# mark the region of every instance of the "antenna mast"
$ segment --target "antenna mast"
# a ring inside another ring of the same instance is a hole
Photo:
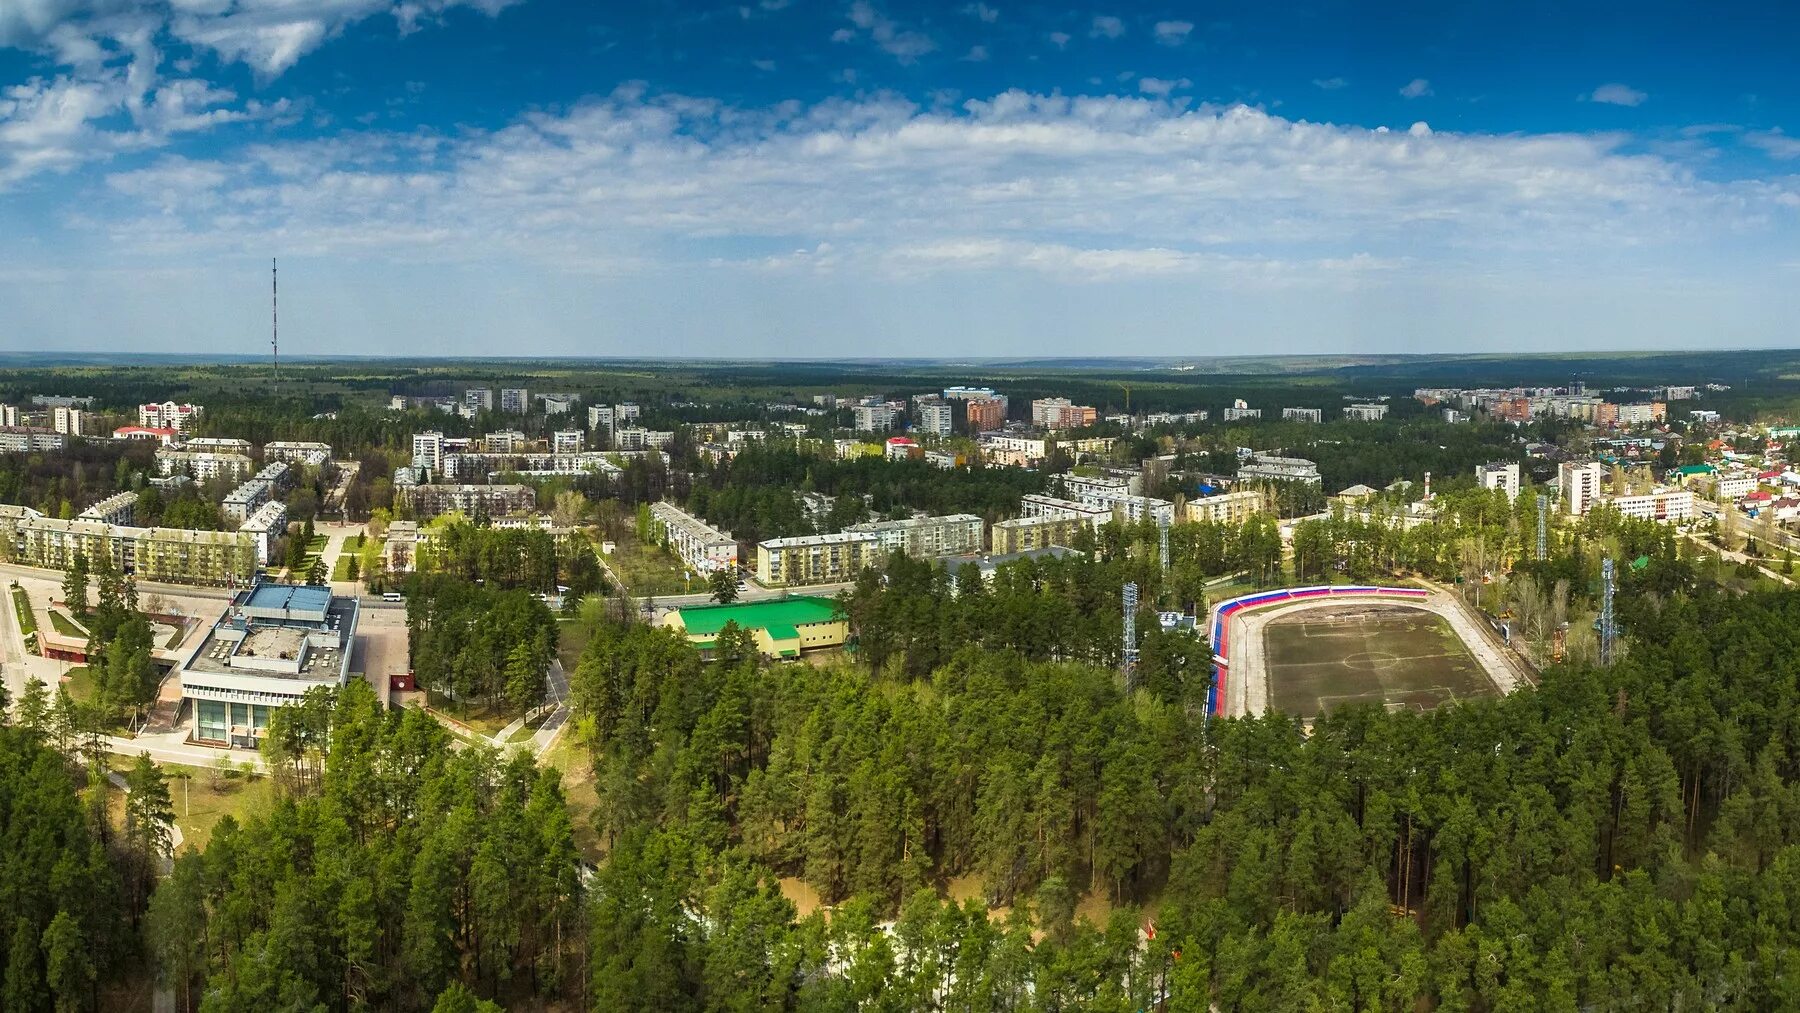
[[[272,327],[271,336],[271,345],[273,360],[275,392],[279,396],[279,362],[278,339],[278,262],[272,257],[271,266],[271,323]]]
[[[1127,582],[1122,589],[1123,633],[1122,666],[1128,693],[1134,688],[1135,678],[1135,670],[1138,659],[1137,639],[1135,625],[1135,617],[1139,601],[1139,588],[1135,582]]]
[[[1614,560],[1610,557],[1603,559],[1602,574],[1603,585],[1601,611],[1599,619],[1599,662],[1602,667],[1609,666],[1613,659],[1615,641],[1617,633],[1617,625],[1614,610],[1615,581],[1614,574]]]

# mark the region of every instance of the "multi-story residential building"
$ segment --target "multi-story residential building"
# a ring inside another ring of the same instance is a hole
[[[66,406],[59,406],[51,409],[53,431],[66,435],[80,436],[86,432],[88,413],[84,409]]]
[[[1721,500],[1734,501],[1756,491],[1759,485],[1758,476],[1753,472],[1718,473],[1714,479],[1714,489],[1716,497]]]
[[[980,552],[984,541],[984,526],[980,517],[967,514],[917,517],[900,520],[867,522],[850,526],[846,531],[870,533],[878,537],[882,554],[900,551],[913,558],[926,558]]]
[[[724,570],[736,571],[739,559],[738,542],[730,533],[717,528],[666,501],[650,504],[649,510],[660,531],[661,539],[687,567],[703,574]]]
[[[465,389],[463,407],[471,412],[492,411],[495,406],[494,389],[486,387]]]
[[[0,427],[15,427],[21,425],[22,419],[20,408],[14,405],[0,404]]]
[[[1224,421],[1255,420],[1262,418],[1262,409],[1251,408],[1244,399],[1235,399],[1231,407],[1224,409],[1222,417]]]
[[[1598,501],[1605,474],[1601,464],[1596,461],[1564,462],[1559,465],[1560,493],[1564,511],[1571,515],[1584,515]]]
[[[1225,525],[1239,525],[1252,516],[1265,510],[1265,495],[1259,490],[1238,490],[1209,496],[1200,497],[1187,501],[1185,511],[1189,522],[1206,522]]]
[[[996,522],[991,528],[991,553],[997,556],[1030,551],[1055,546],[1069,546],[1074,542],[1079,530],[1093,526],[1087,519],[1075,516],[1037,516],[1015,518]]]
[[[331,461],[332,447],[328,444],[320,442],[296,441],[276,441],[263,445],[264,461],[279,461],[298,466],[323,468]]]
[[[886,431],[893,427],[895,414],[893,408],[887,404],[855,405],[852,410],[854,428],[859,431],[877,432]]]
[[[412,465],[416,468],[426,468],[435,473],[441,470],[443,461],[444,447],[444,434],[438,431],[428,431],[414,434],[412,438]]]
[[[21,453],[60,451],[66,447],[67,435],[46,428],[19,426],[0,427],[0,452]]]
[[[510,454],[524,451],[530,442],[523,432],[516,430],[498,430],[487,434],[481,439],[482,452],[490,454]]]
[[[89,506],[77,515],[77,519],[96,521],[118,525],[131,525],[134,520],[138,495],[134,490],[115,494]]]
[[[1310,460],[1259,454],[1253,456],[1240,465],[1237,476],[1240,481],[1297,481],[1319,486],[1323,482],[1315,463]]]
[[[1342,410],[1345,419],[1352,421],[1378,421],[1384,419],[1388,412],[1388,405],[1378,403],[1361,403],[1344,406]]]
[[[424,484],[403,489],[396,486],[395,499],[410,509],[415,520],[426,520],[445,513],[459,512],[472,517],[480,513],[492,518],[530,511],[536,508],[536,493],[530,486],[513,484],[491,485]]]
[[[196,437],[185,439],[181,442],[181,449],[193,451],[240,454],[246,456],[250,455],[254,445],[247,439],[226,437]]]
[[[907,437],[898,436],[887,439],[884,445],[884,455],[887,460],[896,461],[904,461],[915,457],[922,456],[922,450],[916,442]]]
[[[634,451],[664,447],[673,441],[674,433],[670,431],[657,431],[634,426],[617,429],[615,433],[615,449],[623,451]]]
[[[1161,426],[1177,426],[1197,424],[1208,420],[1210,416],[1207,410],[1197,410],[1189,412],[1154,412],[1145,414],[1142,419],[1142,429]]]
[[[1021,499],[1021,517],[1026,518],[1073,518],[1097,527],[1113,519],[1113,511],[1110,505],[1097,505],[1066,499],[1035,494],[1026,494]]]
[[[189,710],[194,741],[253,749],[260,744],[274,709],[296,703],[313,687],[343,687],[348,681],[359,608],[356,598],[333,596],[328,588],[262,582],[239,592],[221,617],[179,665],[177,674],[185,707]]]
[[[257,478],[252,478],[238,486],[223,499],[220,508],[223,517],[229,522],[240,526],[263,505],[271,501],[274,491],[273,483]]]
[[[255,547],[257,563],[266,566],[270,561],[272,543],[286,531],[287,513],[285,504],[271,500],[260,505],[239,527],[239,531],[250,536]]]
[[[95,398],[90,396],[49,395],[35,394],[30,397],[30,403],[38,408],[73,407],[88,409],[92,409]]]
[[[0,549],[14,562],[53,569],[69,569],[79,555],[91,562],[107,558],[117,571],[140,580],[220,586],[248,583],[255,571],[256,555],[250,536],[239,533],[168,528],[144,528],[83,519],[67,520],[45,517],[30,508],[0,505]]]
[[[1060,481],[1065,497],[1072,500],[1085,501],[1092,496],[1105,496],[1128,495],[1133,492],[1134,478],[1117,475],[1102,475],[1084,476],[1071,473],[1061,476],[1056,481]]]
[[[1660,489],[1648,494],[1617,496],[1604,501],[1625,516],[1639,519],[1669,522],[1680,522],[1692,519],[1696,513],[1696,495],[1689,489]]]
[[[579,400],[574,394],[539,394],[538,399],[546,416],[562,415],[571,413]]]
[[[996,400],[1005,401],[1004,396],[997,394],[993,388],[986,387],[953,386],[944,389],[942,395],[945,399],[966,401],[989,400]]]
[[[832,534],[808,535],[771,539],[757,545],[757,581],[766,587],[780,587],[843,582],[853,580],[862,569],[875,565],[882,559],[880,536],[869,532],[846,531]]]
[[[1075,405],[1068,398],[1046,398],[1033,400],[1031,406],[1033,424],[1048,430],[1083,428],[1094,424],[1097,416],[1096,410],[1090,406]]]
[[[551,443],[551,449],[554,454],[573,454],[580,453],[583,449],[585,433],[579,429],[572,430],[560,430],[553,433]]]
[[[1442,418],[1445,423],[1456,424],[1465,423],[1469,421],[1469,415],[1459,409],[1451,407],[1446,407],[1442,409]]]
[[[1479,484],[1485,489],[1501,489],[1509,501],[1516,499],[1519,494],[1520,484],[1520,468],[1518,462],[1491,462],[1476,466],[1475,474]]]
[[[916,431],[939,436],[948,436],[953,434],[955,406],[952,402],[936,397],[927,397],[916,400],[915,406],[918,422]]]
[[[980,446],[984,459],[992,464],[1032,467],[1043,461],[1048,452],[1048,441],[1042,438],[1011,436],[994,433],[983,433],[980,439]]]
[[[1647,425],[1666,421],[1666,404],[1661,402],[1617,404],[1617,424],[1621,426]]]
[[[1662,401],[1668,402],[1694,399],[1697,395],[1696,386],[1668,386],[1661,389]]]
[[[203,407],[195,405],[169,401],[158,404],[143,404],[138,407],[138,425],[148,428],[165,428],[172,429],[179,433],[185,433],[192,422],[203,413]]]
[[[997,431],[1004,428],[1006,420],[1006,403],[1004,399],[996,398],[985,398],[981,399],[969,399],[964,402],[968,428],[971,433],[983,433]]]
[[[236,482],[252,475],[255,463],[247,456],[240,453],[165,448],[158,448],[156,455],[159,471],[163,475],[185,474],[200,482],[221,478]]]
[[[603,429],[610,436],[614,428],[615,414],[613,406],[607,405],[590,405],[588,409],[588,429],[593,430]]]
[[[1322,422],[1323,414],[1322,408],[1287,407],[1282,409],[1282,419],[1289,421],[1316,423]]]
[[[638,421],[641,417],[641,407],[635,403],[626,402],[614,405],[614,412],[615,422],[620,425]]]
[[[529,413],[531,402],[528,388],[502,388],[500,392],[500,411],[507,414],[522,415]]]

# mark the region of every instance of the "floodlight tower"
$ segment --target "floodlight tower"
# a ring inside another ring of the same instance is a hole
[[[1135,582],[1127,582],[1122,589],[1123,629],[1123,640],[1122,663],[1126,681],[1127,692],[1133,688],[1133,675],[1138,656],[1135,621],[1139,600],[1139,588]]]
[[[1158,520],[1160,549],[1160,566],[1162,571],[1167,572],[1170,567],[1170,521],[1166,516]]]
[[[1538,494],[1536,498],[1537,514],[1537,520],[1536,559],[1541,562],[1547,559],[1547,525],[1548,497],[1544,494]]]
[[[1599,620],[1599,659],[1602,667],[1609,666],[1612,661],[1617,630],[1614,603],[1615,588],[1614,561],[1608,557],[1603,560],[1602,569],[1602,577],[1603,585],[1601,610]]]
[[[272,257],[271,266],[271,344],[275,393],[279,396],[279,363],[278,340],[278,261]]]

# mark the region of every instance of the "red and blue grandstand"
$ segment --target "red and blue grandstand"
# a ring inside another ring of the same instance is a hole
[[[1212,650],[1214,657],[1213,684],[1208,694],[1207,709],[1210,714],[1222,713],[1228,676],[1229,621],[1241,611],[1315,599],[1357,597],[1421,600],[1429,596],[1424,589],[1350,585],[1307,587],[1260,592],[1219,602],[1213,607],[1210,628]]]

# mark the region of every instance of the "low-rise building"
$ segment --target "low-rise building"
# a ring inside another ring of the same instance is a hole
[[[1659,489],[1647,494],[1617,496],[1605,501],[1626,517],[1667,522],[1680,522],[1692,519],[1696,513],[1696,495],[1689,489]]]
[[[882,558],[879,536],[868,532],[847,531],[831,534],[807,535],[770,539],[757,545],[757,580],[766,587],[777,587],[844,582],[854,579],[862,569],[876,565]]]
[[[275,441],[264,445],[263,454],[265,462],[282,462],[297,466],[324,468],[331,459],[332,449],[330,445],[322,442],[294,441]]]
[[[650,504],[649,511],[659,530],[660,538],[687,567],[701,573],[710,573],[720,570],[737,570],[739,558],[738,542],[730,533],[720,529],[666,501]]]
[[[882,554],[900,551],[913,558],[930,558],[981,552],[984,540],[984,525],[980,517],[968,514],[915,517],[907,519],[869,522],[852,525],[846,531],[871,533],[878,537]]]
[[[1070,546],[1083,528],[1092,528],[1092,522],[1084,517],[1069,515],[1055,516],[1046,515],[1008,519],[996,522],[991,529],[991,552],[997,556],[1008,556],[1054,546]]]
[[[665,447],[673,441],[674,435],[673,431],[655,431],[633,426],[620,428],[615,431],[614,440],[616,449],[623,451],[632,451]]]
[[[729,623],[750,634],[761,654],[773,659],[792,660],[807,651],[838,647],[845,643],[848,635],[847,619],[832,599],[818,597],[796,596],[768,601],[692,607],[672,610],[663,617],[661,625],[681,633],[710,660],[719,634]]]
[[[1188,500],[1185,506],[1187,520],[1191,522],[1203,522],[1226,525],[1239,525],[1254,515],[1264,511],[1266,507],[1264,494],[1258,490],[1238,490]]]
[[[78,556],[91,562],[106,558],[117,572],[141,580],[214,586],[243,585],[252,579],[257,563],[251,538],[243,533],[169,528],[145,528],[84,519],[65,520],[46,517],[26,507],[0,506],[0,550],[12,562],[58,570],[70,569]]]
[[[134,490],[115,494],[89,506],[78,515],[78,519],[96,521],[119,525],[131,525],[135,518],[135,510],[139,495]]]
[[[536,493],[530,486],[514,484],[488,485],[448,484],[424,484],[403,489],[396,486],[395,500],[410,509],[415,519],[424,520],[446,513],[459,512],[472,517],[479,513],[494,517],[530,511],[536,508]]]
[[[171,428],[155,428],[139,426],[122,426],[114,429],[112,439],[156,440],[165,446],[171,446],[178,442],[178,432]]]
[[[1237,476],[1240,481],[1296,481],[1320,486],[1322,479],[1314,462],[1305,459],[1256,454],[1240,465]]]
[[[1079,501],[1036,494],[1028,494],[1021,497],[1021,518],[1075,518],[1095,527],[1102,525],[1113,518],[1113,508],[1109,505],[1085,503]]]
[[[0,452],[13,453],[25,453],[59,451],[66,447],[67,436],[52,429],[27,426],[0,426]]]
[[[296,703],[314,686],[341,687],[347,683],[359,610],[356,598],[332,596],[328,588],[286,584],[260,583],[239,592],[221,617],[180,664],[177,674],[193,740],[209,744],[257,748],[275,708]]]

